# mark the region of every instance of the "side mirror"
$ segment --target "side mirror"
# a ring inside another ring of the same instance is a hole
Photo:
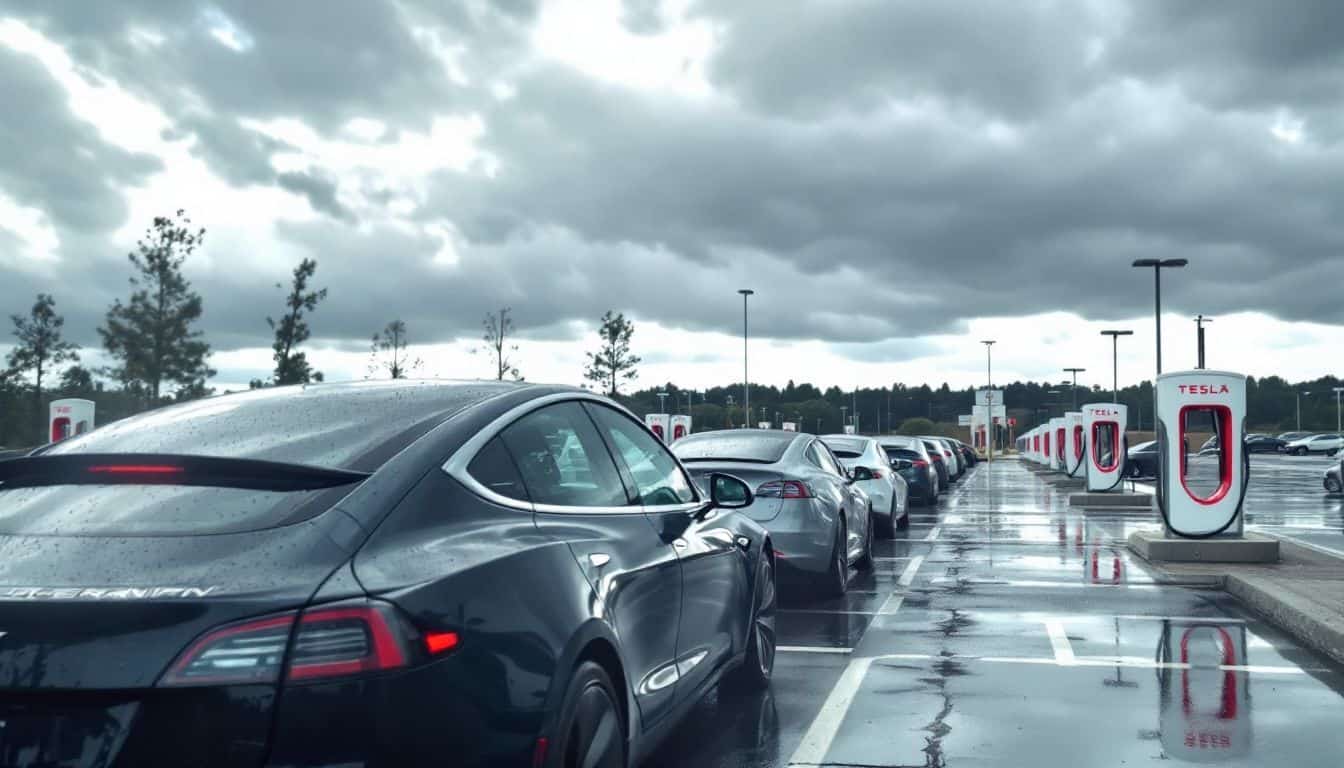
[[[858,466],[852,469],[849,476],[851,482],[861,482],[875,479],[872,473],[868,467]]]
[[[725,509],[738,509],[746,507],[752,503],[754,496],[749,485],[744,481],[732,475],[721,473],[712,473],[709,478],[711,507]]]

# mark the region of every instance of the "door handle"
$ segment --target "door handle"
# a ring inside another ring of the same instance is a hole
[[[688,543],[682,538],[676,538],[672,543],[675,549],[680,550],[686,549],[688,547]]]
[[[602,553],[593,553],[588,556],[590,563],[593,567],[600,568],[608,564],[611,558],[608,554]]]

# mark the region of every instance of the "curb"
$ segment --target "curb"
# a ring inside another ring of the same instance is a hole
[[[1272,592],[1253,577],[1230,575],[1226,577],[1224,589],[1249,608],[1308,647],[1326,656],[1338,664],[1344,664],[1344,616],[1322,617],[1319,605],[1310,600],[1294,594],[1284,594],[1280,591]]]

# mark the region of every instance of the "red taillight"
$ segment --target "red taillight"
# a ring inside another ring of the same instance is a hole
[[[362,602],[307,610],[301,615],[290,653],[286,680],[308,680],[344,676],[403,667],[408,664],[408,657],[394,628],[396,621],[391,605]],[[234,624],[211,631],[187,649],[163,676],[160,685],[177,686],[273,683],[278,681],[296,616],[293,612],[283,615]]]
[[[95,474],[138,475],[166,475],[179,474],[185,471],[183,467],[170,465],[138,465],[129,464],[125,465],[95,465],[88,467],[88,473]]]
[[[430,632],[425,634],[424,639],[427,650],[432,655],[437,655],[453,649],[459,644],[460,640],[458,633],[449,631],[447,632]]]
[[[811,498],[810,490],[803,482],[795,480],[778,480],[764,483],[757,490],[755,495],[759,497],[770,498],[795,499],[802,499]]]
[[[548,739],[545,737],[539,737],[534,744],[534,749],[532,757],[532,768],[541,768],[545,765],[548,749]]]
[[[931,453],[930,457],[932,461],[940,462],[944,461],[944,457],[940,454],[936,453]]]
[[[884,476],[884,471],[880,468],[871,468],[870,471],[874,479],[882,479]]]
[[[913,461],[913,467],[922,469],[929,467],[929,462],[922,459],[917,459]]]
[[[301,619],[289,668],[288,679],[297,680],[341,676],[404,667],[407,663],[407,658],[387,618],[381,610],[370,605],[311,610],[304,613]]]

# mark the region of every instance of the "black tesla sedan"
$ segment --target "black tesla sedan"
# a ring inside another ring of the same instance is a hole
[[[767,686],[774,661],[775,564],[767,531],[734,509],[751,504],[751,490],[735,477],[716,475],[703,496],[671,453],[626,411],[603,398],[569,388],[501,383],[370,382],[271,389],[218,397],[149,412],[0,464],[0,766],[625,766],[643,756],[718,681],[748,687]]]

